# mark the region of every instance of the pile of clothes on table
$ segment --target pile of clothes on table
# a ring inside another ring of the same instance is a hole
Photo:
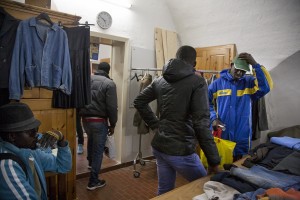
[[[202,200],[206,199],[213,200],[225,200],[229,199],[240,200],[255,200],[259,199],[264,200],[300,200],[300,131],[296,135],[296,137],[284,136],[279,135],[278,137],[273,134],[267,134],[271,136],[269,142],[261,144],[256,147],[249,153],[250,157],[246,159],[242,165],[248,168],[241,168],[234,165],[223,166],[226,170],[211,177],[210,181],[204,184],[203,189],[205,193],[201,195],[194,197],[193,200]]]

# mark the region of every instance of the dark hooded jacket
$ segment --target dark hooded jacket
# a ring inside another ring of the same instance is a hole
[[[151,129],[157,130],[151,144],[153,148],[165,154],[179,156],[189,155],[195,152],[197,139],[206,156],[210,165],[214,165],[219,164],[220,160],[216,146],[212,135],[209,129],[210,121],[207,86],[204,79],[195,74],[193,66],[182,60],[172,59],[164,67],[163,76],[156,79],[135,98],[134,102],[134,106],[140,113],[144,121],[148,124]],[[148,104],[156,98],[160,117],[158,118],[151,109]]]

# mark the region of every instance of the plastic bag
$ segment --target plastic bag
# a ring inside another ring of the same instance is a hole
[[[220,164],[220,168],[223,169],[223,164],[232,164],[233,162],[233,151],[236,145],[236,143],[228,140],[220,139],[221,138],[214,137],[214,140],[216,144],[221,160]],[[200,150],[200,155],[201,161],[205,168],[208,168],[208,164],[207,159],[202,150]]]
[[[107,155],[109,158],[114,159],[116,157],[115,152],[115,146],[114,135],[110,135],[112,136],[107,136],[107,141],[106,139],[105,147],[107,147],[108,148],[106,156]]]

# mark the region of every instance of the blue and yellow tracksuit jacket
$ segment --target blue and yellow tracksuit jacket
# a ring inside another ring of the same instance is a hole
[[[234,155],[242,155],[247,154],[251,147],[252,129],[252,117],[251,108],[252,100],[256,100],[268,93],[273,86],[273,82],[269,73],[263,66],[256,64],[253,68],[253,76],[246,75],[235,81],[227,68],[220,73],[220,78],[211,83],[208,87],[210,107],[210,117],[211,123],[217,118],[226,125],[226,130],[222,132],[222,138],[236,142],[236,146],[234,151]]]

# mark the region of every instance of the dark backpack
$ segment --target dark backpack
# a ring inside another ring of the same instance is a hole
[[[18,163],[21,167],[25,173],[26,175],[27,178],[28,176],[28,175],[25,164],[24,163],[19,157],[14,154],[10,153],[0,153],[0,160],[5,160],[10,159]]]

